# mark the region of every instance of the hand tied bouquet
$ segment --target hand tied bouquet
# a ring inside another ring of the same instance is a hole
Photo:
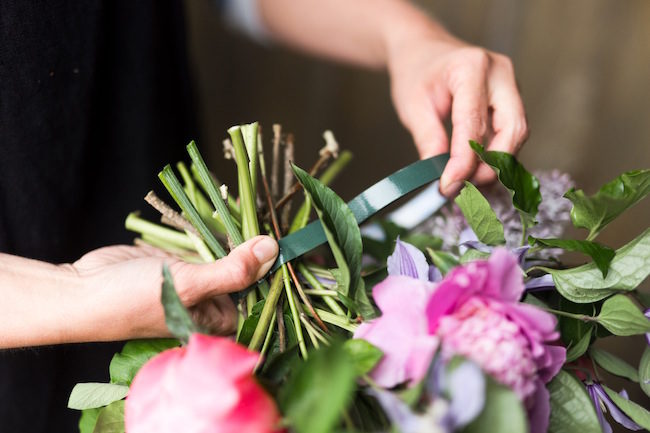
[[[177,296],[168,269],[163,269],[162,299],[168,327],[178,339],[130,341],[109,365],[111,382],[77,384],[70,397],[69,407],[82,410],[80,433],[211,432],[451,432],[460,431],[539,432],[611,432],[608,417],[631,430],[650,429],[650,411],[605,384],[603,371],[628,379],[650,396],[650,312],[650,297],[637,289],[650,273],[650,230],[615,251],[594,240],[606,225],[650,193],[650,170],[626,172],[590,196],[579,190],[558,191],[569,179],[556,174],[533,176],[511,155],[487,150],[472,141],[472,149],[498,173],[499,188],[486,196],[468,182],[455,201],[413,232],[382,220],[383,239],[363,237],[350,208],[327,186],[351,158],[348,152],[340,153],[331,133],[325,133],[326,145],[309,173],[293,166],[293,139],[274,124],[273,153],[267,170],[258,124],[230,128],[224,151],[238,164],[238,200],[209,172],[194,142],[187,146],[193,165],[177,164],[183,184],[168,165],[159,176],[181,210],[180,214],[150,192],[146,200],[164,215],[159,225],[130,214],[125,225],[141,235],[137,242],[150,244],[191,261],[211,261],[224,256],[227,250],[262,232],[281,237],[305,227],[314,208],[327,236],[329,250],[291,261],[235,299],[241,319],[235,338],[211,336],[209,327],[194,321]],[[637,367],[594,345],[596,340],[647,334],[648,345]],[[556,259],[563,250],[588,255],[587,263],[570,268]],[[563,221],[588,230],[586,240],[560,238]],[[291,201],[303,187],[305,200],[291,218]]]

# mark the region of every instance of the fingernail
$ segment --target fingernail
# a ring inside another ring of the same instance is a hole
[[[253,253],[256,257],[261,265],[276,258],[278,251],[278,246],[275,240],[267,236],[263,236],[253,247]]]
[[[449,181],[445,182],[445,179],[441,179],[441,188],[442,192],[444,195],[449,197],[454,195],[458,193],[462,187],[464,182],[460,181],[453,181],[449,182]]]

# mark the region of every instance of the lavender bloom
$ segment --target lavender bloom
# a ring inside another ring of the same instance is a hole
[[[539,181],[542,199],[536,219],[539,223],[528,231],[531,235],[541,238],[556,238],[561,236],[570,218],[571,202],[562,195],[575,184],[569,175],[554,171],[539,171],[533,172]],[[444,208],[437,214],[419,226],[417,230],[426,233],[430,233],[443,240],[443,250],[449,251],[462,242],[461,234],[468,226],[458,206],[452,204],[448,207]],[[496,184],[484,191],[486,197],[497,216],[503,224],[506,243],[509,248],[515,248],[521,242],[522,230],[519,215],[513,206],[510,194],[502,185]],[[549,249],[542,252],[541,256],[557,255],[562,250],[553,250]]]
[[[392,276],[405,276],[425,281],[429,281],[429,266],[423,253],[416,247],[406,242],[402,242],[398,237],[396,241],[396,245],[393,254],[388,257],[387,262],[388,274]]]
[[[587,390],[594,404],[600,425],[604,433],[612,433],[612,428],[604,416],[604,410],[609,412],[613,419],[621,425],[629,430],[637,431],[643,429],[620,410],[607,394],[602,386],[599,382],[595,382],[586,385]],[[624,390],[619,394],[626,399],[628,399],[627,393]]]

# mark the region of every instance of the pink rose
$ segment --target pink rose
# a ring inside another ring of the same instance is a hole
[[[131,433],[230,433],[264,433],[276,431],[280,416],[274,402],[254,379],[253,370],[260,356],[225,338],[194,334],[186,347],[167,350],[153,358],[143,366],[134,379],[126,401],[125,414],[126,432]]]

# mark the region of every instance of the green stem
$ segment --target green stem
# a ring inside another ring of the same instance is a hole
[[[245,145],[249,161],[249,171],[253,195],[253,198],[257,197],[257,178],[258,156],[258,150],[257,152],[258,145],[257,141],[258,137],[258,121],[253,123],[241,126]]]
[[[181,161],[176,164],[177,169],[181,175],[182,178],[185,185],[185,189],[188,196],[190,200],[195,207],[198,207],[195,196],[196,190],[196,186],[184,162]]]
[[[201,238],[191,232],[187,230],[186,231],[187,236],[191,239],[194,244],[197,251],[201,257],[206,263],[210,263],[215,261],[215,257]]]
[[[254,194],[249,170],[247,152],[244,146],[243,138],[240,126],[234,126],[228,130],[234,147],[238,173],[238,181],[242,218],[242,230],[244,239],[251,239],[259,234],[259,227],[257,218],[255,198]]]
[[[172,245],[172,246],[179,247],[190,250],[196,250],[195,245],[189,237],[184,233],[155,224],[138,217],[136,213],[130,213],[127,217],[125,223],[125,229],[145,235],[149,235],[159,241],[163,241]]]
[[[336,297],[336,291],[327,290],[310,271],[303,263],[299,263],[298,268],[299,272],[303,275],[309,284],[317,290],[323,292],[329,292],[323,299],[330,309],[336,314],[340,316],[346,316],[346,314],[343,310],[333,298],[328,294],[333,292]]]
[[[282,275],[278,272],[274,275],[270,289],[260,316],[259,320],[249,344],[249,349],[254,350],[259,350],[263,338],[266,334],[271,322],[271,319],[275,313],[275,307],[282,292],[282,284],[283,282]]]
[[[598,322],[596,317],[579,314],[576,314],[562,311],[553,309],[547,307],[537,306],[540,308],[550,313],[565,317],[574,319],[586,322],[594,321]]]
[[[338,293],[335,291],[327,289],[319,290],[321,289],[305,289],[304,292],[305,294],[310,295],[324,297],[337,297]]]
[[[263,363],[264,357],[268,349],[270,342],[272,338],[274,326],[269,326],[265,337],[264,342],[260,351],[260,356],[258,360],[257,364],[254,370],[257,371]],[[276,311],[274,311],[271,321],[272,324],[276,318]]]
[[[229,211],[234,219],[237,226],[240,227],[241,215],[239,206],[236,201],[234,197],[229,193],[227,198]],[[191,169],[194,179],[201,184],[197,166],[193,163],[191,166]],[[221,184],[217,178],[208,171],[209,174],[212,181],[215,185]]]
[[[312,344],[316,349],[320,349],[320,345],[318,340],[315,335],[313,330],[305,316],[301,314],[300,319],[303,324],[304,325],[308,335]]]
[[[257,302],[257,296],[256,291],[255,289],[251,289],[248,293],[246,297],[247,313],[250,317],[252,310],[254,306]]]
[[[282,273],[285,290],[291,313],[299,346],[299,348],[304,359],[308,359],[308,355],[302,331],[302,327],[296,303],[294,298],[287,266],[285,263],[282,267]]]
[[[176,176],[173,172],[170,165],[166,165],[162,171],[158,175],[160,179],[176,202],[183,211],[186,217],[197,230],[213,253],[219,258],[225,257],[226,253],[209,230],[194,207],[185,193],[181,185]]]
[[[316,312],[323,321],[330,324],[346,330],[350,332],[355,332],[358,325],[352,323],[347,319],[322,309],[315,308]]]
[[[187,146],[187,150],[193,162],[201,184],[203,188],[207,193],[223,224],[228,235],[235,246],[239,245],[244,242],[242,235],[235,223],[226,205],[223,200],[219,190],[208,170],[206,165],[194,141],[191,141]]]

